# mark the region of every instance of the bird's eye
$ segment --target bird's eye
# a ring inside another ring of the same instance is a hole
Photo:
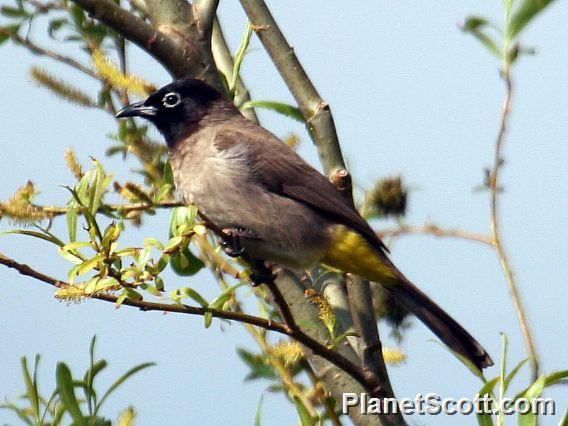
[[[181,98],[179,94],[174,92],[173,92],[166,94],[163,99],[163,102],[164,106],[168,108],[172,108],[176,106],[181,102]]]

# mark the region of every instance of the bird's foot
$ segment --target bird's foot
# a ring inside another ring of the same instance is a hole
[[[245,250],[242,246],[241,242],[241,238],[259,238],[253,232],[245,228],[241,227],[236,227],[232,228],[226,228],[222,229],[222,232],[225,236],[220,243],[223,250],[228,256],[233,257],[245,257]]]
[[[255,261],[251,261],[252,270],[249,275],[251,282],[251,286],[256,287],[262,284],[266,284],[273,283],[276,278],[276,274],[262,261],[258,260],[253,260]]]

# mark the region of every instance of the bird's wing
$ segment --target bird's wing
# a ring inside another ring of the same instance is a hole
[[[275,136],[266,130],[247,121],[237,128],[229,126],[216,132],[214,144],[220,149],[226,149],[238,144],[247,159],[254,180],[266,187],[271,192],[308,204],[325,215],[359,232],[376,248],[380,251],[384,250],[388,252],[387,248],[353,206],[331,183],[327,178],[311,166]]]

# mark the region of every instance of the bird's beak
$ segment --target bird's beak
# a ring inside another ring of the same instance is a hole
[[[157,112],[156,108],[151,106],[146,106],[143,101],[134,103],[125,107],[116,113],[116,118],[136,117],[140,117],[149,119],[155,116]]]

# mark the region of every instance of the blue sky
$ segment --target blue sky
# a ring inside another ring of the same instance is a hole
[[[330,103],[348,164],[360,189],[369,188],[376,178],[401,173],[412,188],[407,223],[421,225],[430,220],[442,226],[489,232],[488,194],[472,191],[483,180],[483,168],[491,164],[504,91],[496,60],[456,26],[470,13],[501,19],[500,1],[413,2],[360,1],[349,10],[345,2],[292,0],[270,3],[274,15],[323,97]],[[266,382],[242,383],[247,371],[235,353],[236,345],[254,349],[256,345],[239,325],[215,325],[205,331],[200,318],[139,312],[93,301],[69,306],[54,300],[51,288],[0,267],[1,366],[0,396],[16,397],[24,390],[18,362],[21,355],[43,354],[41,381],[50,390],[56,361],[66,360],[77,375],[86,368],[88,344],[93,333],[99,337],[98,351],[111,365],[100,387],[137,362],[154,361],[159,365],[137,376],[110,400],[105,412],[112,416],[131,402],[139,411],[139,424],[215,424],[250,425]],[[504,237],[528,308],[544,372],[568,368],[566,289],[567,264],[568,159],[568,3],[558,1],[530,26],[521,40],[537,49],[537,56],[522,58],[514,71],[515,91],[510,129],[506,143],[502,212]],[[136,164],[103,158],[114,123],[104,114],[67,105],[29,81],[28,69],[38,64],[95,94],[96,86],[58,64],[31,55],[9,44],[1,47],[3,77],[0,81],[2,124],[0,128],[0,199],[6,199],[30,177],[41,190],[40,203],[65,202],[68,194],[59,186],[73,182],[62,157],[71,145],[86,164],[90,155],[100,159],[118,178],[125,179]],[[419,236],[401,238],[392,244],[392,257],[403,272],[457,318],[499,359],[501,331],[509,335],[511,366],[525,357],[522,340],[496,255],[486,247],[469,242]],[[389,371],[398,397],[430,392],[456,398],[473,395],[480,387],[478,381],[432,339],[431,333],[415,320],[403,343],[409,362]],[[293,102],[257,39],[253,39],[253,50],[245,59],[244,75],[254,98]],[[51,247],[20,236],[0,237],[0,251],[55,276],[65,277],[68,265]],[[262,124],[281,137],[296,131],[302,138],[301,153],[314,165],[318,159],[305,131],[295,123],[270,113],[261,113]],[[281,396],[267,393],[264,399],[265,425],[296,424],[295,411]],[[232,47],[237,47],[246,21],[237,1],[224,0],[219,11]],[[133,47],[132,68],[158,85],[169,82],[166,72]],[[162,211],[126,239],[136,245],[147,234],[166,240],[169,215]],[[192,279],[190,284],[205,294],[217,293],[212,278],[205,272]],[[558,386],[545,394],[557,399],[559,413],[567,409],[568,391]],[[414,424],[456,425],[456,417],[412,418]],[[40,24],[32,34],[38,42],[49,44]],[[527,383],[526,370],[513,385],[515,392]],[[459,418],[459,424],[475,424],[475,418]],[[0,422],[15,421],[0,411]],[[170,288],[181,279],[168,275]],[[491,378],[499,373],[495,367],[486,373]],[[554,419],[544,419],[543,425],[555,424]],[[376,222],[377,228],[394,224]],[[54,228],[64,233],[64,223]],[[11,226],[2,220],[1,230]]]

